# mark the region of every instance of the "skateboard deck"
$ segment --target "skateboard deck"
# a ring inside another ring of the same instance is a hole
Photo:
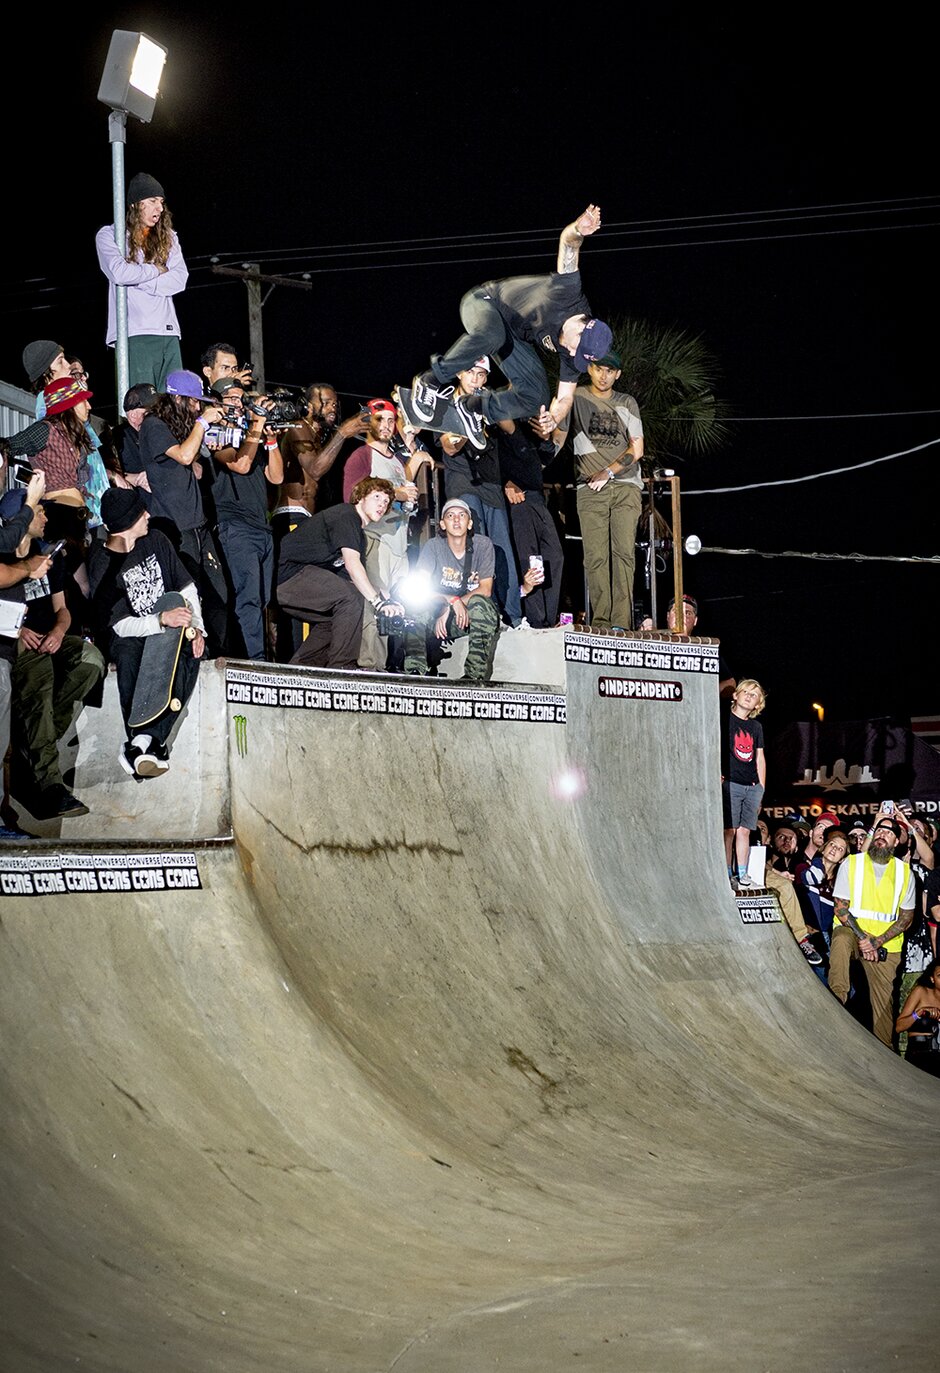
[[[197,632],[191,627],[164,627],[161,632],[146,639],[142,655],[128,724],[131,729],[136,730],[155,721],[168,709],[178,713],[183,703],[173,695],[177,667],[184,638],[192,639]],[[189,608],[186,600],[179,592],[164,593],[155,604],[151,613],[158,614],[164,611],[182,607]]]
[[[423,429],[433,432],[454,434],[459,437],[466,437],[466,432],[451,398],[441,397],[436,405],[431,419],[427,420],[415,409],[412,397],[412,387],[397,386],[393,393],[393,397],[397,402],[408,423],[415,429]],[[485,443],[472,440],[474,447],[482,447]]]

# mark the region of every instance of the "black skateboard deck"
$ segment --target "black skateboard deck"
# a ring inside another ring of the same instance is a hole
[[[468,438],[467,434],[454,405],[451,397],[441,397],[435,406],[434,413],[430,420],[424,419],[415,408],[410,387],[398,386],[393,393],[393,397],[397,402],[409,425],[416,429],[424,429],[432,432],[449,433],[461,438]],[[485,446],[485,440],[478,442],[471,438],[470,443],[479,448]]]
[[[178,713],[183,703],[173,695],[177,667],[184,638],[194,639],[196,631],[191,627],[164,627],[160,633],[148,637],[145,642],[128,723],[130,729],[137,730],[155,721],[168,709]],[[170,591],[158,599],[151,613],[158,614],[175,608],[188,607],[188,603],[180,593]]]

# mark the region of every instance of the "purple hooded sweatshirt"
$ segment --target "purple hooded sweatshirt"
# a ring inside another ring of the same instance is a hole
[[[176,233],[172,233],[172,245],[165,274],[155,265],[142,262],[142,252],[138,251],[138,261],[128,262],[115,243],[113,226],[107,224],[98,231],[95,242],[99,264],[109,283],[107,345],[114,346],[116,336],[115,285],[127,286],[128,336],[151,335],[181,337],[172,297],[186,287],[188,272]]]

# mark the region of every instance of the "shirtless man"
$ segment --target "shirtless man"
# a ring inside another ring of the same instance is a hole
[[[319,482],[331,468],[347,439],[361,437],[367,432],[370,414],[358,414],[336,425],[339,409],[338,395],[333,387],[324,383],[313,383],[306,390],[307,410],[304,420],[281,435],[280,448],[284,465],[284,475],[271,523],[275,546],[275,566],[279,561],[281,540],[314,513]],[[305,627],[296,619],[276,613],[277,661],[289,661],[301,646]]]

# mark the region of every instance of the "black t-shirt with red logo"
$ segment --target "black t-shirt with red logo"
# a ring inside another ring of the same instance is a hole
[[[722,717],[722,770],[724,779],[743,785],[753,785],[759,781],[756,759],[758,749],[764,749],[764,739],[762,725],[755,719],[743,719],[737,716],[729,709]]]

